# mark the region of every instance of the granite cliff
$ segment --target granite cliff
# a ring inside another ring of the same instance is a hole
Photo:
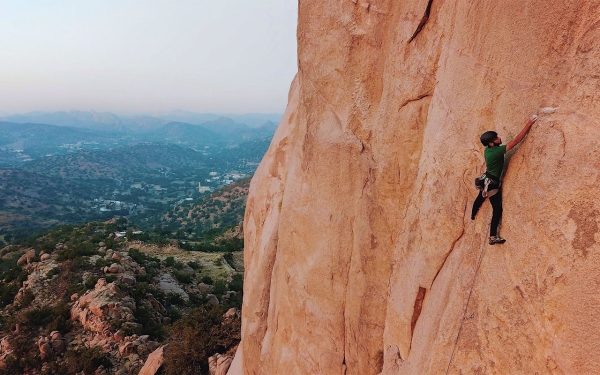
[[[228,374],[587,374],[600,373],[600,258],[599,233],[600,107],[596,104],[600,91],[600,1],[492,0],[450,2],[435,0],[300,0],[299,5],[298,43],[298,72],[290,88],[288,107],[267,153],[251,183],[245,222],[245,283],[242,342]],[[504,213],[500,233],[508,243],[491,247],[486,242],[491,208],[486,202],[476,221],[470,219],[470,207],[476,195],[472,179],[484,170],[483,150],[477,136],[493,128],[507,141],[516,135],[531,114],[541,115],[523,144],[509,157],[504,183]]]

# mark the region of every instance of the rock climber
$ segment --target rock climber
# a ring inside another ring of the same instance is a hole
[[[497,233],[502,214],[502,200],[501,177],[504,166],[505,154],[512,149],[524,139],[537,119],[537,115],[533,115],[528,121],[525,126],[517,136],[506,145],[502,145],[502,140],[495,131],[487,131],[480,136],[481,143],[485,146],[484,155],[486,166],[486,171],[483,178],[487,180],[486,189],[481,189],[473,205],[471,219],[475,220],[476,215],[486,198],[489,198],[493,210],[490,228],[489,245],[503,244],[506,240],[498,236]]]

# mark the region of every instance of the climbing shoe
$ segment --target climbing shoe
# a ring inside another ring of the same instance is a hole
[[[500,237],[496,236],[494,237],[490,237],[489,242],[490,245],[501,244],[505,243],[506,241],[506,240]]]

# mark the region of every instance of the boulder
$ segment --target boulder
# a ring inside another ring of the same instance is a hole
[[[185,301],[189,301],[189,295],[181,288],[176,280],[169,274],[163,274],[159,282],[159,287],[163,292],[168,293],[175,293],[180,295]]]
[[[209,365],[209,371],[210,375],[226,375],[229,368],[233,360],[232,356],[217,354],[216,355],[209,357],[208,361]]]
[[[119,353],[124,357],[129,355],[134,351],[135,347],[134,343],[132,342],[125,342],[125,343],[119,346]]]
[[[164,362],[164,353],[167,348],[166,344],[165,346],[160,347],[150,354],[146,360],[143,366],[138,375],[155,375],[160,368]]]
[[[31,249],[21,256],[17,261],[17,265],[20,265],[29,264],[34,257],[35,259],[36,254],[34,249]]]
[[[134,275],[128,274],[122,274],[119,278],[119,279],[121,282],[130,286],[135,286],[136,284],[136,279]]]
[[[59,339],[51,341],[51,345],[54,353],[61,354],[65,352],[67,347],[66,343],[64,339]]]
[[[229,319],[234,318],[237,314],[237,310],[234,308],[230,308],[223,316],[225,317],[223,318]]]
[[[40,258],[41,261],[46,261],[50,259],[51,255],[46,253],[45,253],[41,255]]]
[[[199,283],[198,286],[199,291],[203,293],[208,293],[212,288],[213,287],[209,285],[204,283]]]
[[[163,315],[167,314],[167,310],[166,309],[153,295],[148,293],[147,295],[146,293],[146,300],[150,305],[154,311],[158,312]]]
[[[39,349],[42,360],[45,360],[51,358],[54,354],[54,352],[52,346],[50,342],[45,341],[39,344]]]
[[[218,298],[213,294],[208,294],[207,297],[207,301],[210,305],[215,306],[215,307],[220,305]]]
[[[116,274],[120,273],[124,271],[124,268],[120,265],[116,263],[112,263],[109,267],[108,269],[108,273]]]
[[[193,269],[190,267],[185,267],[181,269],[180,272],[186,275],[194,275],[195,273],[194,269]]]
[[[12,350],[10,343],[10,341],[9,336],[4,336],[0,341],[0,353],[4,353],[11,352]]]

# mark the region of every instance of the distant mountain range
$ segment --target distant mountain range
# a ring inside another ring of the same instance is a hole
[[[234,121],[235,123],[248,125],[250,127],[260,127],[268,121],[277,124],[281,121],[282,114],[272,113],[263,114],[259,113],[239,114],[223,114],[219,115],[210,113],[197,113],[179,110],[177,111],[172,111],[166,114],[160,115],[155,117],[172,121],[189,123],[199,125],[217,120],[220,118],[226,118]]]
[[[234,147],[240,143],[272,137],[278,125],[270,119],[278,120],[278,115],[261,114],[237,115],[238,121],[231,118],[209,114],[197,114],[181,111],[173,112],[171,119],[146,116],[122,119],[112,113],[102,113],[73,111],[48,113],[35,112],[22,115],[15,115],[4,117],[5,121],[0,118],[0,168],[17,167],[26,161],[48,155],[60,155],[79,150],[102,150],[142,143],[157,143],[176,144],[200,150],[207,148],[216,149]],[[183,122],[171,120],[184,118],[198,123]],[[245,119],[253,125],[238,122]]]
[[[82,128],[90,128],[96,130],[106,130],[124,132],[144,132],[154,130],[170,122],[177,122],[195,125],[202,125],[206,123],[232,122],[245,128],[256,128],[268,123],[278,124],[281,119],[282,114],[233,114],[221,115],[209,113],[198,113],[178,110],[155,116],[145,115],[129,117],[121,117],[109,112],[84,111],[34,112],[4,116],[0,116],[0,121],[16,123],[29,123],[44,124]]]

